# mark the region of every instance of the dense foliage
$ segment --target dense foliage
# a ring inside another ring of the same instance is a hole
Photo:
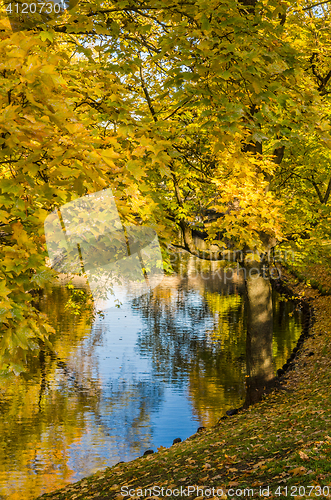
[[[170,240],[177,244],[178,229],[182,230],[185,249],[198,254],[191,236],[192,225],[207,230],[211,241],[218,245],[220,251],[214,258],[223,258],[222,249],[227,248],[266,253],[272,248],[293,245],[311,253],[329,239],[331,175],[330,166],[330,41],[328,35],[330,16],[327,2],[312,8],[305,2],[191,0],[102,1],[84,2],[45,24],[22,23],[19,31],[13,31],[4,6],[0,26],[0,146],[0,234],[1,250],[0,271],[1,369],[18,373],[23,371],[26,354],[46,341],[52,330],[47,321],[33,306],[33,294],[54,276],[46,264],[47,254],[42,224],[50,211],[77,197],[108,187],[112,188],[123,221],[152,225],[158,232],[164,247]]]

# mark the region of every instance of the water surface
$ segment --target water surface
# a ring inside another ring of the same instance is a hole
[[[111,308],[89,325],[89,314],[85,312],[76,317],[64,307],[70,292],[64,286],[55,286],[48,290],[41,302],[41,309],[48,314],[57,333],[54,342],[56,352],[32,359],[30,373],[14,381],[11,377],[0,380],[0,425],[2,440],[0,459],[0,498],[27,500],[77,480],[107,466],[141,456],[146,449],[171,445],[174,438],[184,439],[196,432],[198,426],[215,424],[224,411],[242,405],[245,395],[244,382],[246,370],[245,355],[246,328],[243,279],[239,276],[232,279],[214,264],[197,261],[184,255],[176,266],[177,274],[168,277],[151,293],[130,300],[119,308]],[[273,350],[275,370],[285,363],[300,333],[300,314],[291,303],[282,301],[274,294],[274,327]]]

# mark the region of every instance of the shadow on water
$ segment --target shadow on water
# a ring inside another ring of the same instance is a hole
[[[70,292],[65,287],[55,286],[47,291],[41,301],[41,309],[47,313],[56,331],[53,353],[45,352],[31,359],[29,373],[17,379],[10,377],[0,379],[0,424],[2,439],[0,462],[0,497],[14,500],[23,498],[30,499],[79,479],[107,466],[138,457],[147,449],[171,445],[174,438],[185,438],[194,433],[199,425],[213,425],[226,410],[242,405],[245,397],[246,353],[246,323],[243,280],[239,277],[229,280],[226,274],[211,263],[203,263],[183,255],[176,264],[177,275],[167,277],[152,293],[131,300],[119,309],[113,308],[91,325],[86,310],[76,317],[64,308]],[[274,294],[274,330],[272,348],[274,371],[285,363],[300,333],[300,314],[290,302],[283,302]]]

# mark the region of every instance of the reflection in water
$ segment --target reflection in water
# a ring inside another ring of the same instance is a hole
[[[10,377],[0,380],[0,428],[3,442],[0,459],[0,498],[17,499],[30,499],[46,491],[50,491],[122,460],[126,461],[141,455],[147,449],[170,445],[176,436],[184,439],[196,431],[198,425],[213,425],[227,409],[240,406],[244,399],[246,321],[243,296],[244,284],[241,278],[230,281],[222,270],[217,270],[216,263],[205,263],[183,256],[177,264],[177,275],[168,277],[150,294],[135,298],[119,309],[114,308],[89,326],[89,315],[84,311],[78,319],[63,309],[69,292],[66,288],[57,286],[48,291],[40,305],[49,316],[57,332],[54,342],[55,351],[31,359],[31,372],[18,380]],[[286,361],[300,332],[299,315],[288,316],[293,310],[293,304],[276,301],[274,308],[274,324],[273,353],[275,370]]]

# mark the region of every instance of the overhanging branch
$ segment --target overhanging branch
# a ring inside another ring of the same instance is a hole
[[[305,11],[313,8],[324,4],[331,3],[331,0],[323,0],[325,1],[315,3],[303,8],[302,10]]]

